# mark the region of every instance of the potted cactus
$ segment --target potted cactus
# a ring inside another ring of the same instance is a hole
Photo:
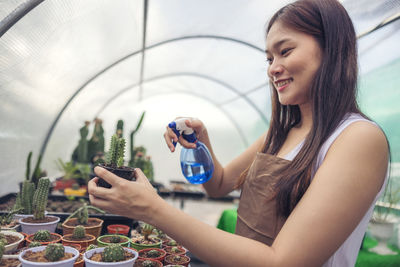
[[[74,248],[66,246],[66,247],[59,243],[52,243],[48,245],[30,248],[26,250],[19,254],[19,259],[22,263],[22,267],[52,266],[65,267],[73,267],[74,263],[79,256],[79,252]]]
[[[47,203],[50,184],[49,178],[40,178],[38,184],[37,188],[34,192],[31,200],[30,197],[24,195],[29,195],[33,192],[29,191],[32,190],[30,186],[28,191],[23,192],[23,199],[24,198],[31,201],[33,216],[28,216],[24,218],[19,219],[19,224],[20,222],[22,228],[22,232],[29,234],[31,234],[43,229],[49,230],[51,232],[55,232],[57,224],[60,220],[60,218],[55,216],[45,216],[45,210]]]
[[[108,245],[115,244],[119,244],[122,246],[127,247],[130,241],[131,240],[127,237],[123,235],[119,235],[116,234],[112,235],[104,235],[97,238],[97,242],[99,247],[110,246]]]
[[[177,255],[185,255],[186,253],[186,249],[180,246],[167,246],[162,249],[168,254]]]
[[[62,225],[63,235],[72,234],[74,229],[79,225],[83,226],[85,229],[87,234],[92,235],[96,237],[100,236],[101,231],[104,220],[97,218],[89,218],[89,214],[88,210],[91,209],[102,214],[106,213],[102,210],[93,206],[85,204],[84,202],[83,206],[82,206],[75,211],[66,219]]]
[[[92,235],[86,233],[86,229],[81,225],[79,225],[73,230],[73,234],[68,234],[63,236],[62,239],[62,243],[65,245],[77,244],[80,245],[82,249],[86,249],[89,245],[94,244],[96,240],[96,237]]]
[[[134,169],[130,167],[124,166],[124,161],[125,147],[126,143],[124,138],[119,138],[115,133],[112,137],[109,151],[107,154],[106,163],[100,166],[120,177],[129,180],[136,180],[134,173]],[[111,188],[111,185],[107,183],[107,182],[100,178],[98,184],[100,186],[108,188]]]
[[[20,210],[12,210],[0,216],[0,230],[10,231],[19,231],[20,225],[17,219],[14,219],[14,215],[21,211],[23,209],[18,209]]]
[[[38,230],[36,233],[28,235],[26,238],[27,245],[29,245],[33,242],[38,242],[42,245],[47,245],[51,243],[58,243],[60,242],[62,238],[61,235],[60,235],[56,233],[51,233],[47,230]]]
[[[0,234],[0,242],[4,243],[4,252],[11,252],[17,249],[18,245],[24,240],[24,236],[20,233],[12,231],[1,231]]]
[[[159,260],[149,259],[144,259],[138,258],[135,262],[135,263],[134,267],[161,267],[163,266],[162,262],[158,261]]]
[[[125,267],[129,267],[133,266],[135,262],[138,257],[138,252],[128,248],[125,248],[118,244],[112,244],[112,245],[100,248],[96,248],[89,250],[84,253],[84,258],[86,267],[108,266]]]
[[[154,228],[153,226],[145,223],[141,225],[141,229],[140,231],[141,235],[137,236],[133,236],[131,239],[131,247],[139,251],[146,248],[161,248],[161,246],[162,240],[157,237],[152,235]]]
[[[165,265],[179,265],[188,266],[190,262],[190,258],[188,256],[182,255],[167,255],[164,261]]]
[[[139,259],[153,259],[162,262],[167,254],[165,250],[158,248],[147,248],[139,251]]]

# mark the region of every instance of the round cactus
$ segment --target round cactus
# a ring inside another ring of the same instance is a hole
[[[157,266],[155,263],[155,262],[148,260],[146,260],[142,262],[142,266],[145,267],[152,267]]]
[[[34,234],[33,241],[43,242],[47,242],[51,240],[51,235],[49,231],[47,230],[39,230]]]
[[[36,241],[32,242],[31,242],[28,247],[29,248],[41,246],[41,243]]]
[[[151,258],[155,258],[159,257],[161,253],[160,252],[160,251],[154,249],[152,250],[151,250],[147,252],[147,256]]]
[[[8,245],[6,244],[8,243],[5,235],[1,233],[0,234],[0,242],[4,243],[4,245]]]
[[[145,238],[145,240],[148,240],[149,235],[153,233],[154,227],[152,225],[148,224],[143,224],[141,228],[141,232]]]
[[[45,250],[45,258],[49,260],[50,261],[57,261],[63,257],[64,257],[65,251],[65,249],[63,245],[59,243],[52,243],[48,245],[47,246]]]
[[[86,232],[85,228],[81,225],[76,226],[73,232],[73,237],[77,239],[81,239],[85,237],[86,236]]]
[[[110,242],[113,243],[120,243],[121,241],[121,237],[118,235],[114,235],[110,237]]]
[[[117,244],[112,244],[109,246],[105,247],[104,251],[102,255],[102,260],[105,262],[117,262],[125,260],[125,252],[122,246]]]
[[[181,250],[177,247],[175,246],[171,248],[171,252],[175,253],[179,253],[180,251]]]
[[[171,240],[166,244],[169,246],[177,246],[177,242],[175,240]]]

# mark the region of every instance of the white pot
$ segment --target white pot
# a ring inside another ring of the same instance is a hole
[[[4,252],[11,252],[17,249],[18,245],[23,241],[25,237],[20,233],[12,231],[1,231],[2,234],[10,236],[15,236],[19,238],[18,241],[15,242],[10,244],[8,244],[3,248],[5,249]]]
[[[22,221],[23,219],[22,217],[19,221],[20,225],[21,223],[22,232],[23,232],[29,235],[29,234],[33,234],[37,232],[39,230],[47,230],[52,233],[56,233],[55,232],[57,225],[57,224],[60,220],[60,218],[55,216],[49,216],[51,215],[45,217],[51,217],[56,218],[56,220],[51,222],[45,223],[27,223]],[[33,217],[32,214],[31,216],[27,216],[29,217]]]
[[[84,256],[85,266],[88,267],[106,266],[123,267],[132,267],[138,257],[138,252],[135,251],[131,249],[125,248],[124,249],[124,250],[129,252],[132,254],[134,254],[134,258],[125,261],[117,262],[99,262],[90,260],[90,259],[94,253],[102,253],[105,248],[106,247],[102,247],[100,248],[96,248],[85,252],[83,258]]]
[[[74,248],[67,246],[65,246],[65,252],[67,253],[71,253],[74,255],[72,258],[60,261],[52,262],[35,262],[29,261],[23,258],[23,255],[28,251],[30,251],[35,252],[44,250],[47,246],[38,246],[40,247],[36,247],[25,250],[21,253],[20,253],[18,258],[21,263],[22,263],[22,267],[34,267],[47,266],[68,267],[73,267],[74,264],[79,255],[79,251]]]

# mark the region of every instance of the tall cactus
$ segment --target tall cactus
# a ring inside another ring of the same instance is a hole
[[[130,157],[129,166],[134,166],[134,162],[136,153],[134,149],[134,137],[140,128],[144,119],[145,114],[145,110],[141,115],[136,127],[130,134]]]
[[[22,193],[20,196],[20,203],[23,209],[23,213],[26,214],[32,214],[33,199],[35,190],[35,184],[32,182],[28,180],[24,180],[23,184],[22,185]]]
[[[65,253],[65,249],[63,245],[59,243],[50,243],[52,244],[48,244],[45,250],[45,258],[49,260],[50,261],[57,261],[64,257]]]
[[[50,180],[47,178],[40,178],[38,184],[38,186],[34,194],[33,199],[33,211],[34,219],[36,220],[40,220],[45,218],[45,209],[47,204],[48,196],[50,185]]]
[[[114,167],[120,167],[122,166],[124,161],[125,147],[125,139],[123,138],[119,138],[116,134],[112,136],[111,141],[110,148],[107,157],[107,162],[106,160],[107,165]]]

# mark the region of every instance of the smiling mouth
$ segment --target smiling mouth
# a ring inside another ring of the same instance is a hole
[[[276,81],[275,83],[276,87],[277,87],[279,88],[284,86],[288,84],[292,81],[292,78],[288,78],[290,79]]]

